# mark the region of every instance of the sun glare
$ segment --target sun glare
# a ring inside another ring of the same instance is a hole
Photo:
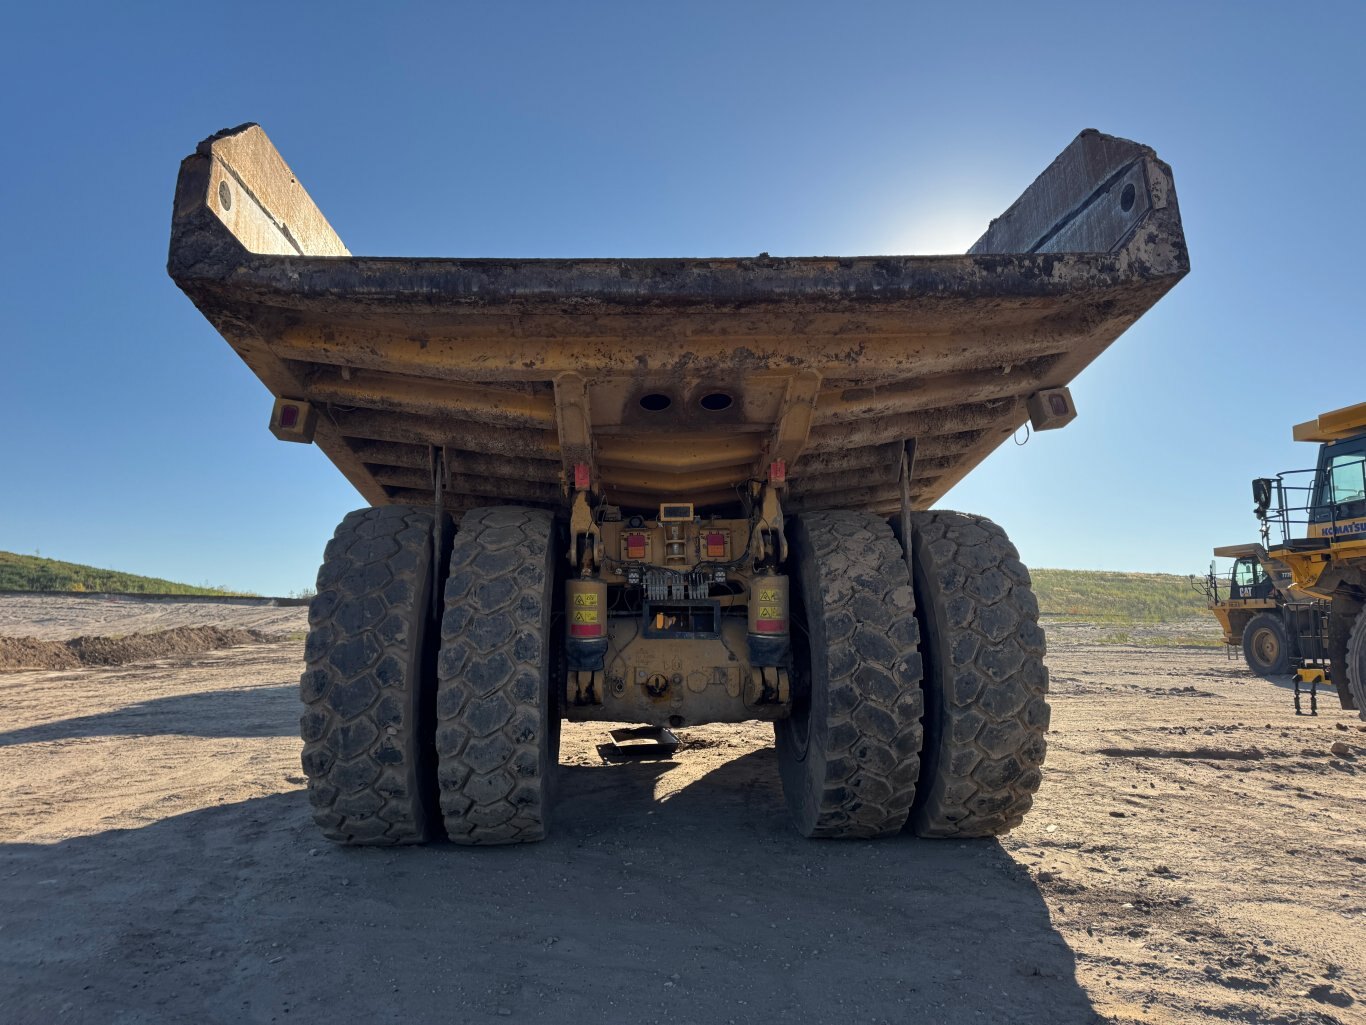
[[[899,224],[889,238],[893,247],[888,252],[903,255],[949,255],[965,253],[986,231],[992,216],[965,204],[945,204],[918,210]]]

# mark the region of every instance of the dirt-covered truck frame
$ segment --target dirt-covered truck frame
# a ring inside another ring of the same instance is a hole
[[[1040,781],[1049,715],[1043,636],[1028,573],[1002,529],[980,517],[929,508],[1019,427],[1060,428],[1076,415],[1067,384],[1189,270],[1171,172],[1146,146],[1083,131],[964,256],[675,259],[386,259],[352,257],[259,127],[246,125],[207,138],[180,167],[168,271],[275,396],[270,426],[278,438],[318,445],[370,503],[344,519],[323,556],[301,683],[303,762],[315,817],[326,836],[341,843],[512,843],[543,838],[550,819],[561,720],[680,726],[771,719],[784,794],[799,831],[821,837],[979,836],[1002,833],[1020,822]],[[1075,491],[1042,483],[1028,501],[1062,501]]]

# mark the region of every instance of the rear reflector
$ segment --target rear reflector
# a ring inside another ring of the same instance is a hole
[[[273,404],[269,428],[278,440],[309,443],[313,440],[317,417],[311,405],[303,400],[284,397],[276,398]]]

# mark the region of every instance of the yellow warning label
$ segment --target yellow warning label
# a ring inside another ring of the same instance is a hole
[[[783,618],[783,611],[781,606],[764,606],[760,605],[757,618],[767,620]]]
[[[595,624],[599,622],[598,614],[597,610],[589,610],[575,609],[573,613],[573,623],[578,624]]]
[[[575,606],[595,607],[599,604],[598,599],[599,597],[597,593],[587,592],[575,592],[573,596]]]
[[[762,602],[777,602],[781,601],[781,593],[779,589],[763,589],[761,588],[759,592],[759,600]]]

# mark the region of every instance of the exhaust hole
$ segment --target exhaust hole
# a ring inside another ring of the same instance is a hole
[[[733,403],[733,398],[728,394],[720,392],[714,392],[703,396],[699,401],[700,406],[705,410],[717,412],[730,408]]]
[[[1136,196],[1136,191],[1133,183],[1129,183],[1124,188],[1121,195],[1121,208],[1123,212],[1128,212],[1133,208]]]
[[[659,412],[671,407],[672,401],[669,396],[659,393],[650,393],[641,397],[638,404],[644,409],[651,412]]]

